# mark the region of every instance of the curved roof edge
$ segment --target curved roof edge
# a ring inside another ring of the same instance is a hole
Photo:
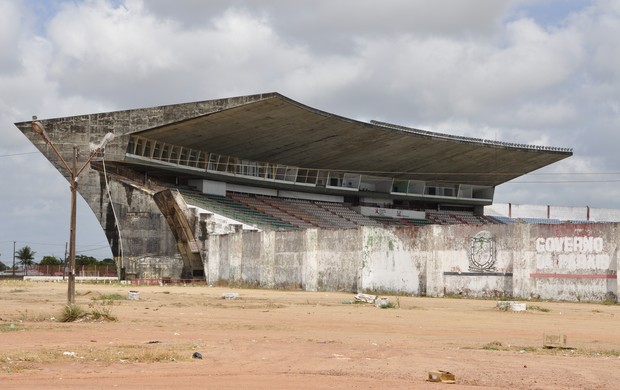
[[[422,135],[437,138],[442,138],[448,140],[461,141],[493,146],[511,147],[516,148],[535,150],[553,152],[570,153],[574,152],[572,148],[555,147],[526,144],[521,144],[505,142],[472,137],[453,135],[417,129],[389,123],[375,120],[371,120],[370,123],[378,126],[410,133],[418,135]]]

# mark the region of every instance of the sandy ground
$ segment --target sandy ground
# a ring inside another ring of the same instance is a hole
[[[495,301],[406,297],[388,297],[399,307],[382,309],[366,304],[350,304],[355,294],[221,288],[202,286],[134,286],[83,284],[77,286],[77,304],[88,311],[111,314],[117,321],[86,321],[63,323],[58,321],[66,302],[66,284],[0,281],[0,389],[62,388],[75,389],[157,389],[161,388],[246,389],[614,389],[620,388],[620,306],[579,303],[528,302],[528,312],[499,312]],[[567,335],[569,349],[542,349],[543,333]],[[429,370],[448,370],[456,376],[456,384],[427,382]],[[222,299],[222,293],[239,292],[239,299]],[[139,291],[140,300],[127,300],[129,290]],[[202,359],[191,358],[194,352],[200,352]],[[100,298],[117,297],[113,301]]]

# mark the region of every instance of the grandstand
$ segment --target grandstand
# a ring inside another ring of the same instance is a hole
[[[571,156],[572,149],[518,144],[437,133],[378,121],[362,122],[314,109],[276,93],[268,93],[199,102],[43,120],[52,141],[69,162],[73,144],[84,149],[110,131],[117,136],[81,175],[79,191],[99,219],[109,241],[122,277],[204,277],[209,254],[204,245],[216,231],[295,232],[311,229],[334,231],[359,229],[363,227],[390,229],[415,229],[430,225],[460,225],[473,226],[524,223],[551,223],[560,219],[541,218],[537,220],[499,215],[485,215],[484,208],[492,205],[495,187],[515,178]],[[48,146],[32,129],[29,121],[15,124],[63,174],[67,174]],[[220,225],[203,229],[200,224]]]

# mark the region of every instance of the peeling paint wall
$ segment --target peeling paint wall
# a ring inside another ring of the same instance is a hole
[[[335,230],[314,229],[289,232],[239,232],[209,237],[204,246],[208,254],[205,269],[209,283],[223,280],[247,283],[270,288],[300,288],[311,291],[374,291],[434,296],[451,295],[494,298],[506,297],[585,301],[616,300],[618,289],[617,275],[618,255],[618,226],[614,224],[520,225],[460,225],[386,229],[371,227]]]

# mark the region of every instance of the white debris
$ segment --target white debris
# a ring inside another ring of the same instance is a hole
[[[230,292],[228,293],[223,293],[222,295],[222,299],[238,299],[240,295],[237,293]]]
[[[374,303],[377,298],[377,296],[368,294],[358,293],[359,294],[355,295],[355,299],[357,302]]]
[[[388,298],[379,298],[375,300],[375,306],[379,308],[386,308],[390,307],[390,302]]]

